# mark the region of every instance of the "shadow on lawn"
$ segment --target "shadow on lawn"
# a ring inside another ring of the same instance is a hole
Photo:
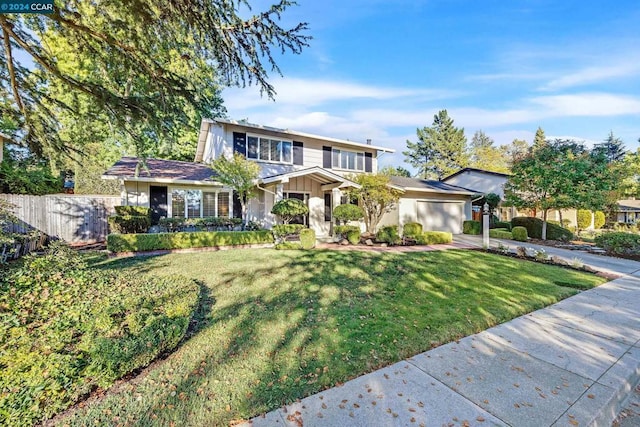
[[[495,256],[458,251],[394,254],[339,251],[278,252],[261,250],[241,252],[247,256],[239,259],[223,253],[202,255],[216,270],[201,284],[201,302],[188,340],[172,355],[127,389],[77,411],[85,419],[112,422],[107,414],[118,413],[141,425],[228,425],[232,420],[251,417],[403,359],[545,305],[575,292],[556,287],[539,272],[545,268]],[[118,260],[117,267],[134,267],[138,270],[154,270],[169,264],[169,259],[154,257],[148,266],[149,258]],[[203,274],[185,270],[183,274]],[[64,421],[84,422],[79,418]]]

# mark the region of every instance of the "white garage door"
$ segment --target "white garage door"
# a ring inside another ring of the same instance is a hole
[[[428,201],[417,201],[417,220],[422,224],[425,231],[446,231],[455,234],[459,234],[462,232],[463,212],[463,203]]]

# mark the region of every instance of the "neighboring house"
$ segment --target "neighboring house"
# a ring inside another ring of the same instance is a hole
[[[247,218],[269,228],[277,223],[277,218],[270,212],[275,202],[283,198],[295,198],[303,201],[309,206],[309,215],[298,220],[314,229],[319,237],[331,234],[333,207],[348,201],[341,191],[358,185],[348,179],[353,174],[377,172],[379,156],[394,150],[380,146],[333,138],[224,119],[204,119],[201,124],[194,163],[152,159],[147,159],[147,169],[142,169],[136,174],[138,159],[125,156],[103,175],[103,179],[118,179],[122,183],[122,204],[149,206],[152,210],[155,222],[161,217],[241,216],[239,206],[231,191],[216,181],[214,173],[208,165],[214,159],[222,155],[228,156],[237,151],[262,166],[257,186],[259,195],[248,204]],[[438,230],[460,233],[463,221],[471,216],[471,200],[475,193],[467,189],[435,181],[393,177],[392,185],[404,193],[396,207],[383,218],[382,224],[402,225],[408,222],[421,222],[426,230]]]
[[[630,199],[625,200],[620,200],[617,202],[618,206],[618,209],[616,217],[618,223],[636,223],[640,221],[640,200]]]

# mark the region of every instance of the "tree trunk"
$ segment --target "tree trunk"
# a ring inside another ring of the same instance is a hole
[[[560,226],[563,227],[564,227],[563,223],[563,219],[562,212],[559,208],[558,210],[559,218],[560,222]]]
[[[241,196],[240,200],[241,208],[242,226],[242,230],[246,229],[247,223],[247,211],[246,202]]]
[[[547,230],[547,215],[548,211],[549,210],[545,209],[543,211],[543,217],[542,232],[541,236],[542,240],[546,240]]]

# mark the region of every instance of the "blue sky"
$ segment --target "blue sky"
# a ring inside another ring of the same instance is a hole
[[[261,97],[256,87],[225,89],[223,94],[230,118],[362,142],[371,137],[374,144],[394,148],[398,152],[381,158],[381,165],[407,166],[402,155],[407,139],[415,140],[416,127],[430,126],[437,111],[446,108],[458,127],[463,127],[469,141],[475,131],[482,129],[499,144],[507,144],[517,137],[531,142],[538,125],[544,129],[548,137],[571,137],[591,143],[603,141],[611,130],[624,141],[628,149],[637,149],[640,133],[640,2],[627,0],[613,2],[562,0],[499,1],[477,0],[341,0],[299,0],[299,6],[290,8],[283,18],[285,25],[306,20],[310,25],[311,46],[298,56],[288,54],[277,58],[284,76],[271,75],[277,94],[275,102]]]

